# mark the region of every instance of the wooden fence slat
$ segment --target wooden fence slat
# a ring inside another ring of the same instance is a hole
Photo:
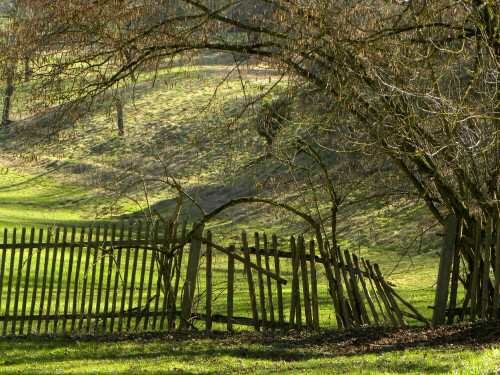
[[[20,287],[23,263],[26,229],[22,227],[21,232],[21,237],[20,242],[17,250],[14,246],[12,250],[14,255],[19,248],[19,254],[17,258],[17,273],[14,281],[12,286],[15,290],[11,293],[14,293],[13,302],[14,303],[12,312],[11,323],[11,333],[15,335],[16,324],[18,311],[18,307],[20,294]]]
[[[122,292],[122,296],[120,306],[120,317],[118,321],[118,332],[122,332],[123,322],[126,317],[126,310],[125,310],[127,298],[128,282],[128,277],[130,265],[130,258],[132,238],[133,224],[134,223],[130,223],[128,228],[126,240],[127,244],[125,254],[125,266],[123,279]]]
[[[306,319],[306,323],[309,329],[313,329],[313,324],[311,302],[310,291],[308,278],[309,274],[307,266],[306,259],[305,245],[303,236],[299,236],[297,249],[299,258],[301,271],[303,292],[304,306],[304,311]]]
[[[332,299],[335,299],[335,294],[336,294],[338,303],[341,306],[338,306],[339,311],[337,312],[339,316],[337,320],[338,324],[341,320],[345,328],[349,329],[352,325],[344,294],[342,278],[340,269],[339,265],[340,261],[336,249],[332,250],[331,254],[333,258],[332,264],[333,262],[334,273],[336,285],[336,293],[333,293],[332,294]],[[342,328],[339,324],[339,329]]]
[[[96,317],[94,325],[94,332],[99,332],[99,318],[96,318],[99,316],[101,309],[102,296],[105,268],[105,264],[108,259],[105,248],[107,240],[108,234],[108,226],[105,224],[102,238],[102,242],[98,236],[96,243],[95,253],[97,258],[96,263],[94,266],[96,272],[99,268],[98,276],[97,297],[96,299],[95,312]]]
[[[2,296],[3,294],[4,278],[7,274],[5,272],[5,267],[7,263],[7,244],[8,232],[7,228],[5,228],[3,234],[2,255],[2,260],[0,264],[0,302],[3,301]],[[6,330],[7,319],[3,322],[2,333],[4,335],[5,335],[4,331]],[[5,314],[7,315],[7,310]]]
[[[167,298],[168,292],[166,287],[167,283],[163,283],[163,280],[166,280],[165,275],[166,269],[166,265],[165,263],[166,257],[164,252],[167,251],[166,243],[168,235],[168,228],[171,223],[164,223],[163,246],[160,251],[155,251],[153,259],[154,263],[151,269],[152,273],[156,266],[158,276],[156,282],[155,300],[153,317],[152,318],[152,330],[155,331],[156,329],[158,318],[161,295],[163,294],[163,302]],[[159,247],[158,242],[155,246]]]
[[[213,297],[212,288],[212,249],[210,245],[207,245],[206,252],[206,312],[206,330],[209,331],[212,329],[212,301]],[[212,232],[207,230],[207,239],[212,240]]]
[[[258,272],[259,297],[262,322],[263,329],[268,329],[267,316],[265,296],[265,292],[263,274],[260,272]],[[262,268],[262,261],[260,251],[260,241],[259,234],[256,232],[254,235],[254,241],[256,252],[256,262],[259,267]]]
[[[479,298],[479,287],[480,283],[479,272],[481,256],[481,243],[482,225],[482,221],[480,217],[477,217],[476,220],[475,239],[474,256],[474,260],[472,276],[471,288],[471,296],[470,319],[472,321],[474,321],[477,313],[478,302]]]
[[[449,284],[452,262],[456,248],[457,218],[455,215],[449,215],[447,219],[446,218],[443,246],[439,267],[434,306],[432,323],[434,326],[441,325],[445,323],[446,312],[448,299]]]
[[[487,221],[485,242],[484,249],[484,263],[482,283],[481,296],[481,308],[480,317],[483,319],[487,317],[488,313],[488,308],[490,293],[489,295],[490,279],[489,275],[490,271],[490,260],[492,239],[493,221],[492,217],[488,215]]]
[[[378,295],[382,301],[391,324],[395,325],[396,326],[398,325],[397,321],[392,312],[392,310],[388,300],[380,283],[378,277],[377,278],[369,261],[367,259],[365,262],[367,267],[368,267],[370,278],[374,283],[376,287],[378,294]]]
[[[291,236],[289,244],[291,252],[292,274],[292,281],[290,301],[289,322],[290,327],[295,327],[296,309],[297,290],[298,286],[298,270],[294,267],[296,266],[295,257],[296,249],[296,245],[295,236]]]
[[[380,270],[378,264],[374,264],[374,268],[377,275],[379,279],[379,281],[383,288],[386,292],[386,296],[389,302],[392,307],[392,309],[395,313],[400,325],[406,325],[406,323],[403,316],[401,311],[391,292],[392,291],[385,287],[387,284],[384,279]]]
[[[233,314],[234,292],[234,282],[235,262],[233,256],[229,255],[228,258],[228,272],[227,303],[227,330],[232,332],[233,328]],[[235,245],[230,245],[229,249],[232,254],[235,250]]]
[[[133,309],[134,302],[135,280],[136,280],[137,268],[139,252],[139,247],[135,246],[134,249],[133,260],[129,287],[130,289],[128,306],[128,310],[126,328],[127,331],[130,331],[132,319],[134,315],[134,307]],[[142,222],[138,220],[137,225],[137,230],[136,238],[137,244],[141,240],[142,232]]]
[[[200,239],[193,238],[191,242],[188,259],[185,281],[183,289],[183,296],[181,308],[181,317],[180,328],[184,328],[189,325],[193,308],[193,304],[194,298],[201,254],[201,249],[202,243]],[[194,236],[201,237],[203,232],[203,226],[195,223],[193,227]]]
[[[170,299],[173,298],[172,293],[173,293],[172,280],[174,269],[173,267],[174,263],[174,257],[167,258],[166,252],[170,251],[170,246],[174,244],[175,238],[175,223],[169,222],[165,228],[165,231],[163,243],[163,248],[164,252],[161,253],[158,259],[158,266],[161,276],[158,280],[157,289],[157,295],[158,297],[155,304],[155,312],[158,312],[159,306],[159,297],[163,289],[163,295],[162,308],[160,314],[160,329],[163,330],[167,309],[170,303]],[[155,313],[153,320],[153,330],[156,327],[157,315]]]
[[[88,274],[90,270],[90,262],[91,248],[88,244],[85,249],[85,260],[83,272],[84,272],[82,285],[81,300],[80,311],[79,328],[77,329],[82,330],[85,317],[86,300],[87,290],[88,278]],[[88,231],[87,240],[87,244],[92,243],[93,229],[91,226]]]
[[[33,245],[35,237],[35,229],[31,227],[28,248],[28,255],[25,268],[25,275],[26,273],[25,280],[23,290],[23,297],[21,314],[20,323],[19,333],[23,335],[24,328],[24,324],[27,317],[26,316],[27,307],[28,299],[29,286],[31,271],[31,266],[33,254]]]
[[[51,240],[52,235],[52,231],[49,227],[46,232],[46,241],[44,263],[43,275],[42,282],[40,302],[39,313],[39,317],[37,324],[37,332],[41,334],[41,328],[43,320],[42,316],[44,313],[44,306],[46,291],[47,277],[48,277],[50,258],[50,251],[49,251]]]
[[[11,333],[14,334],[16,333],[16,325],[18,316],[19,300],[21,291],[21,287],[22,271],[24,259],[24,252],[26,237],[26,228],[21,228],[21,237],[19,247],[19,253],[17,261],[18,263],[18,267],[15,284],[15,290],[14,303],[12,317]],[[12,249],[13,253],[15,253],[17,249]]]
[[[51,315],[52,301],[54,285],[55,275],[56,270],[57,266],[57,260],[58,248],[60,232],[60,228],[56,226],[55,230],[55,234],[52,251],[51,269],[50,271],[49,288],[47,298],[46,316]],[[45,332],[48,333],[49,331],[49,326],[50,320],[46,318],[45,325]],[[49,248],[46,249],[49,251]]]
[[[169,316],[168,323],[169,329],[173,329],[175,325],[175,320],[177,309],[177,298],[179,289],[179,285],[181,276],[181,270],[182,266],[184,249],[184,244],[179,249],[176,257],[177,259],[175,265],[175,278],[174,287],[172,295],[171,306],[169,306]],[[183,222],[182,233],[180,239],[177,243],[184,243],[187,222]]]
[[[176,302],[177,298],[175,294],[177,289],[176,290],[175,284],[178,280],[177,267],[177,263],[179,258],[179,254],[182,250],[182,248],[177,250],[177,254],[173,254],[171,258],[167,260],[167,267],[170,267],[169,272],[164,277],[168,277],[168,280],[164,281],[164,289],[167,294],[163,302],[160,326],[163,331],[165,316],[167,319],[167,326],[169,330],[174,328],[176,316],[175,317]],[[177,243],[177,239],[178,223],[172,223],[169,225],[173,225],[170,244],[166,243],[168,250],[174,247]]]
[[[348,276],[345,261],[343,257],[342,253],[340,249],[336,249],[336,253],[340,264],[340,269],[342,273],[343,279],[345,284],[345,288],[350,302],[351,308],[351,312],[354,322],[356,326],[361,326],[361,320],[357,311],[355,303],[356,299],[350,282]]]
[[[5,311],[6,320],[4,322],[3,331],[2,335],[6,336],[7,330],[8,322],[7,318],[9,317],[10,303],[12,296],[12,287],[14,274],[15,254],[16,239],[17,229],[15,228],[13,229],[12,240],[13,250],[11,251],[10,258],[10,267],[7,288],[7,297]]]
[[[291,304],[290,313],[290,325],[291,327],[295,326],[298,331],[302,331],[302,313],[301,308],[300,285],[300,281],[299,277],[300,269],[300,256],[298,252],[295,238],[292,236],[290,240],[290,245],[292,256],[292,267],[293,271],[292,288]]]
[[[153,228],[153,238],[151,243],[153,250],[150,250],[150,255],[149,274],[147,291],[146,298],[146,302],[145,311],[149,313],[144,314],[144,320],[143,329],[146,330],[148,326],[149,322],[149,315],[151,303],[153,282],[153,277],[156,273],[154,272],[155,262],[156,257],[157,253],[156,249],[157,249],[159,228],[160,221],[155,221]],[[157,275],[161,280],[161,274]],[[159,296],[155,297],[159,299]]]
[[[283,284],[285,284],[288,282],[282,278],[277,276],[271,272],[269,272],[264,268],[259,266],[255,263],[248,261],[243,257],[237,254],[233,254],[234,258],[247,266],[254,269],[258,272],[270,277],[278,281]],[[213,249],[219,250],[229,256],[228,250],[225,248],[210,241],[203,237],[193,236],[193,238],[200,239],[203,243],[211,245]]]
[[[125,227],[123,221],[120,226],[119,235],[119,241],[120,245],[117,250],[117,254],[114,265],[115,269],[114,276],[115,277],[113,287],[113,295],[112,299],[111,312],[116,313],[118,310],[121,314],[122,310],[121,309],[117,310],[118,294],[120,281],[123,281],[121,277],[122,273],[121,265],[122,259],[122,250],[123,252],[122,244],[124,244],[124,239]],[[115,326],[115,322],[117,322],[116,318],[111,318],[110,323],[110,332],[114,332]]]
[[[89,243],[88,251],[93,253],[93,260],[91,266],[91,277],[87,316],[86,332],[90,332],[91,325],[94,305],[94,300],[96,277],[99,262],[98,249],[99,251],[98,245],[100,241],[100,234],[101,228],[98,224],[96,227],[94,243],[90,240]],[[90,271],[90,268],[87,272],[87,275]]]
[[[431,322],[426,318],[422,315],[409,303],[403,298],[382,278],[380,281],[382,285],[387,291],[387,293],[393,295],[391,296],[395,297],[413,313],[415,315],[411,316],[411,317],[424,323],[427,325],[431,325]]]
[[[71,230],[70,240],[69,255],[67,276],[66,285],[65,297],[63,315],[64,317],[62,323],[62,330],[64,331],[66,330],[67,320],[66,316],[68,315],[70,296],[72,283],[71,285],[73,267],[75,247],[76,232],[76,228],[74,225]]]
[[[77,312],[78,310],[79,290],[81,271],[81,263],[83,255],[83,243],[85,239],[85,228],[81,228],[80,233],[80,245],[78,246],[78,250],[77,261],[75,269],[74,287],[73,300],[73,307],[72,305],[73,316],[71,324],[71,331],[75,331],[76,323]],[[79,329],[81,329],[80,323],[82,318],[80,316],[79,323]],[[85,280],[83,278],[82,287]],[[83,287],[82,292],[83,294]]]
[[[465,285],[464,283],[465,291],[465,295],[462,306],[458,314],[459,318],[458,318],[460,322],[464,321],[465,314],[466,315],[470,313],[470,309],[469,305],[471,296],[471,289],[470,287],[472,278],[470,273],[466,276]],[[472,252],[472,257],[471,257],[473,260],[474,255]],[[473,269],[473,263],[472,265],[471,269],[472,267]]]
[[[454,252],[451,279],[449,303],[448,315],[447,324],[450,325],[453,323],[454,319],[457,299],[458,287],[459,272],[460,264],[460,250],[462,246],[463,220],[461,217],[458,222],[458,231],[456,237],[456,248]]]
[[[275,317],[272,288],[272,280],[270,276],[266,274],[267,288],[267,297],[269,312],[270,321],[270,325],[271,329],[276,329]],[[271,272],[270,263],[270,254],[268,240],[266,233],[263,236],[264,247],[264,251],[265,267],[268,272]]]
[[[140,324],[140,320],[142,319],[143,309],[143,293],[145,277],[146,272],[147,258],[148,253],[147,249],[139,249],[143,254],[141,267],[141,271],[139,289],[139,293],[137,301],[137,305],[135,308],[137,309],[136,322],[135,327],[136,325],[136,331],[138,331]],[[147,223],[144,235],[144,239],[147,244],[149,241],[150,225],[151,224]]]
[[[384,313],[384,309],[380,300],[379,295],[378,297],[376,286],[375,286],[372,278],[372,274],[366,263],[366,262],[362,257],[361,259],[362,263],[366,273],[368,276],[368,280],[369,282],[376,300],[378,308],[379,308],[380,314],[385,323],[389,323],[389,319],[387,317]]]
[[[497,217],[496,228],[496,245],[495,249],[496,253],[495,252],[496,257],[495,262],[495,281],[493,299],[493,306],[492,317],[496,320],[500,319],[500,221]]]
[[[372,315],[373,318],[377,327],[380,325],[380,321],[374,304],[372,299],[368,288],[362,271],[360,267],[359,261],[356,255],[352,254],[353,259],[355,267],[363,289],[364,293],[365,296],[370,308]]]
[[[102,323],[102,331],[106,333],[107,327],[107,317],[109,310],[109,305],[110,295],[112,287],[113,264],[114,256],[114,245],[116,238],[116,224],[112,222],[110,237],[109,249],[106,249],[103,244],[103,256],[107,258],[108,263],[105,292],[104,307],[104,316]],[[104,240],[108,239],[105,235]],[[114,313],[114,309],[111,311]]]
[[[40,267],[41,257],[42,248],[38,247],[36,250],[36,256],[35,273],[33,279],[33,284],[30,309],[29,315],[28,326],[28,333],[32,333],[33,318],[35,311],[35,307],[37,298],[38,284],[38,279]],[[42,242],[43,238],[43,229],[40,229],[38,238],[40,243]],[[0,301],[1,299],[1,292],[0,294]]]
[[[246,265],[245,267],[247,279],[250,300],[252,312],[253,325],[255,330],[259,332],[260,328],[259,319],[257,307],[256,297],[253,279],[252,272],[252,268]],[[241,236],[242,238],[243,248],[245,260],[249,263],[251,262],[250,255],[247,239],[247,234],[243,231]]]
[[[278,318],[280,329],[285,330],[284,317],[283,294],[281,282],[277,281],[276,286],[277,290],[278,310]],[[275,234],[272,237],[274,257],[275,273],[278,277],[281,277],[280,263],[277,238]]]
[[[315,247],[315,243],[312,239],[309,244],[310,263],[311,287],[312,308],[313,318],[313,327],[315,331],[319,331],[320,327],[319,318],[319,306],[318,302],[317,281],[316,262]]]
[[[59,275],[57,283],[56,293],[55,312],[56,319],[54,320],[53,333],[57,333],[58,318],[60,305],[60,301],[62,288],[62,280],[63,280],[65,261],[64,263],[67,241],[67,227],[63,227],[63,237],[61,246],[60,259],[58,271]]]
[[[344,252],[346,264],[351,280],[355,298],[356,298],[357,304],[360,310],[361,314],[362,321],[369,325],[371,324],[368,315],[357,281],[356,275],[351,259],[350,253],[347,250]]]

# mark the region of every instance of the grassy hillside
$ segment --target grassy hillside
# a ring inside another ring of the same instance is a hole
[[[165,217],[171,216],[177,201],[177,192],[168,185],[174,180],[207,212],[232,198],[255,194],[280,200],[307,212],[315,212],[314,198],[308,185],[295,179],[294,167],[267,156],[265,141],[256,131],[255,120],[261,103],[249,104],[255,98],[275,86],[271,96],[279,94],[289,83],[274,72],[258,66],[231,75],[224,65],[198,65],[189,69],[160,70],[157,75],[143,73],[135,86],[123,87],[125,136],[118,136],[116,125],[116,110],[110,98],[102,97],[89,113],[75,121],[67,113],[63,114],[65,128],[56,134],[49,131],[53,118],[49,115],[28,115],[20,103],[29,84],[17,88],[17,122],[11,127],[0,131],[1,164],[3,168],[0,178],[0,225],[5,227],[65,224],[89,224],[100,220],[111,221],[143,218],[156,212]],[[354,163],[341,153],[331,152],[324,159],[334,173],[339,191],[347,195],[346,204],[339,213],[338,228],[340,246],[381,264],[382,270],[407,298],[423,309],[430,305],[437,269],[440,238],[435,235],[437,228],[422,203],[404,194],[392,194],[380,186],[387,180],[399,181],[402,190],[407,188],[396,172],[375,160],[370,164]],[[264,231],[284,236],[303,233],[307,229],[303,222],[283,211],[253,204],[236,207],[222,214],[209,223],[218,242],[227,243],[236,239],[241,231]],[[309,103],[299,103],[282,136],[283,156],[287,151],[286,140],[312,132],[324,118],[317,117],[317,107]],[[194,220],[200,215],[196,206],[185,197],[180,220]],[[353,183],[344,176],[346,170],[360,178],[360,183]],[[329,208],[321,199],[316,206],[327,217]],[[293,161],[306,166],[307,160],[299,157]],[[378,198],[366,200],[372,195]]]

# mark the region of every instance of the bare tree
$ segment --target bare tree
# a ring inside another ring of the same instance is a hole
[[[125,80],[134,78],[133,74],[159,61],[171,60],[194,51],[205,50],[225,51],[254,58],[301,80],[309,82],[328,96],[330,102],[341,109],[341,121],[327,124],[343,135],[346,144],[355,149],[372,148],[387,155],[407,178],[437,220],[442,224],[448,212],[462,216],[470,229],[474,226],[474,212],[498,215],[500,193],[498,184],[500,149],[498,140],[500,119],[499,67],[500,47],[499,7],[495,2],[483,0],[452,1],[442,0],[432,2],[415,0],[401,2],[380,0],[371,3],[271,0],[245,2],[184,0],[172,1],[84,2],[69,0],[63,4],[42,0],[26,0],[30,7],[37,10],[16,30],[30,50],[49,51],[54,58],[47,62],[40,57],[33,72],[40,87],[58,87],[57,99],[93,97]],[[259,38],[239,37],[238,32],[230,38],[228,32],[238,30]],[[123,28],[117,26],[134,19],[144,20]],[[306,145],[300,149],[314,157],[314,151]]]

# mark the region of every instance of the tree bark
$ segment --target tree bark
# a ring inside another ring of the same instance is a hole
[[[9,69],[7,73],[7,77],[6,86],[3,104],[2,119],[0,125],[5,126],[11,123],[10,116],[11,100],[14,90],[13,79],[14,71],[13,67],[9,67]]]
[[[123,136],[125,134],[124,131],[123,109],[123,108],[121,99],[117,99],[116,103],[117,111],[117,116],[118,134],[119,136]]]

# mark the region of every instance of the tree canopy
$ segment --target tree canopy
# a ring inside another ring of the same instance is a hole
[[[39,98],[43,95],[55,101],[75,101],[92,98],[107,90],[112,90],[131,79],[134,72],[157,63],[178,63],[180,56],[188,61],[190,54],[205,50],[227,51],[238,55],[241,60],[258,61],[299,80],[308,82],[335,104],[337,121],[324,125],[333,128],[352,149],[367,153],[376,151],[385,153],[408,179],[436,219],[442,223],[449,212],[460,215],[471,228],[476,212],[499,215],[500,113],[500,8],[495,0],[426,1],[422,0],[376,0],[371,2],[307,0],[249,0],[245,1],[161,0],[94,0],[22,0],[24,16],[16,18],[10,27],[16,40],[3,55],[10,59],[29,56],[33,66],[33,94]],[[319,138],[315,143],[325,151],[332,146]],[[331,205],[339,204],[335,196]]]

